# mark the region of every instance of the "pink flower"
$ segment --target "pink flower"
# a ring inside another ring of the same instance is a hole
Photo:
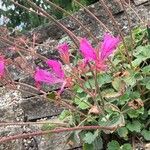
[[[4,70],[5,66],[5,65],[3,57],[0,56],[0,79],[4,74],[4,72],[5,68]]]
[[[63,62],[69,64],[70,62],[69,51],[69,47],[67,43],[63,43],[63,44],[58,45],[57,49],[59,50],[60,55]]]
[[[61,78],[63,79],[65,75],[64,76],[64,71],[62,69],[62,65],[59,61],[53,60],[49,60],[46,62],[49,67],[52,68],[52,72],[54,73],[56,77]]]
[[[69,47],[67,43],[63,43],[63,44],[58,45],[57,49],[62,53],[68,53]]]
[[[95,49],[94,49],[86,38],[82,38],[80,41],[80,50],[82,54],[85,59],[85,60],[89,61],[94,60],[96,60],[96,56]]]
[[[34,76],[35,81],[38,83],[44,82],[45,83],[53,84],[57,83],[62,82],[62,80],[56,77],[52,74],[46,70],[37,68],[36,69]]]
[[[60,94],[63,91],[66,84],[64,71],[62,70],[62,66],[60,62],[55,60],[49,60],[46,62],[51,69],[52,69],[50,73],[48,70],[46,70],[37,68],[34,75],[34,78],[36,82],[36,85],[38,86],[41,85],[39,84],[43,82],[45,83],[52,84],[61,83],[61,88],[59,92]]]
[[[104,60],[108,58],[109,55],[113,53],[114,49],[115,50],[119,43],[120,42],[119,37],[116,38],[111,35],[107,33],[104,35],[104,40],[103,41],[100,49],[101,49],[99,53],[99,55],[100,59]]]
[[[116,38],[111,35],[107,33],[104,35],[104,39],[103,41],[99,52],[99,56],[96,56],[96,50],[94,49],[86,38],[82,38],[80,41],[80,50],[85,60],[85,65],[87,62],[88,61],[93,61],[95,66],[95,67],[92,65],[93,68],[95,68],[99,70],[106,70],[107,66],[106,67],[105,60],[109,57],[107,56],[111,55],[118,45],[118,44],[120,41],[118,37]]]

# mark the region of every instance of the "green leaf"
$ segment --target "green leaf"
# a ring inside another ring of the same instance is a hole
[[[140,132],[141,130],[141,123],[139,121],[135,120],[131,123],[128,123],[126,127],[132,132],[135,131],[136,132]]]
[[[59,116],[60,121],[61,120],[63,120],[67,117],[70,116],[70,111],[66,110],[63,110]]]
[[[120,97],[119,96],[119,101],[118,101],[120,105],[123,105],[130,100],[130,91],[131,93],[130,89],[127,89],[125,93],[125,94]]]
[[[84,143],[83,146],[83,150],[95,150],[93,144]]]
[[[139,66],[142,62],[142,61],[147,60],[140,57],[138,58],[133,61],[132,62],[132,66],[135,67]]]
[[[52,130],[56,128],[56,125],[48,123],[44,124],[41,128],[42,131]],[[49,137],[52,136],[52,133],[50,133],[46,135]]]
[[[83,139],[83,140],[85,143],[92,144],[98,135],[98,131],[99,130],[95,131],[94,135],[92,132],[88,132],[86,133],[84,138]]]
[[[133,91],[135,92],[131,91],[130,94],[130,99],[136,99],[140,98],[141,94],[137,91]]]
[[[90,79],[89,80],[85,82],[84,86],[85,86],[85,88],[91,89],[91,86],[92,86],[92,89],[95,89],[95,80],[94,79]],[[91,83],[89,84],[89,83]],[[90,85],[91,85],[91,86]]]
[[[146,84],[146,88],[150,90],[150,79]]]
[[[119,78],[114,78],[113,82],[112,80],[112,85],[115,90],[119,91],[122,83],[122,80]]]
[[[131,144],[125,144],[121,146],[121,150],[132,150],[132,148]]]
[[[123,138],[126,138],[128,134],[128,129],[126,127],[122,127],[117,130],[119,136]]]
[[[114,140],[112,140],[112,141],[108,143],[107,148],[107,150],[120,150],[120,146],[118,142]]]
[[[96,138],[93,143],[94,147],[94,150],[102,150],[103,148],[103,141],[101,137],[101,134],[99,134]]]
[[[134,50],[133,55],[137,58],[133,61],[132,62],[133,67],[135,67],[139,66],[141,62],[146,60],[146,59],[150,58],[150,53],[149,48],[150,50],[150,45],[145,45],[147,46],[141,46],[137,47],[135,51]]]
[[[80,98],[75,98],[75,101],[74,101],[77,106],[78,104],[78,107],[83,110],[84,110],[90,107],[90,103],[88,102],[86,97],[81,98],[79,99]]]
[[[150,108],[148,111],[148,115],[150,115]]]
[[[55,129],[56,126],[54,124],[46,123],[42,126],[41,130],[42,129],[44,131],[48,130],[52,130]]]
[[[55,100],[56,96],[56,93],[55,92],[51,92],[46,95],[48,99],[49,98],[51,100]]]
[[[131,86],[132,87],[136,84],[136,80],[134,74],[133,74],[128,77],[124,78],[124,82],[125,82],[127,86]]]
[[[100,87],[105,84],[107,83],[111,83],[112,77],[108,74],[104,73],[99,75],[98,76],[98,82]]]
[[[80,87],[77,88],[77,93],[82,93],[84,90]]]
[[[150,65],[148,66],[147,66],[143,68],[142,69],[143,73],[150,73]]]
[[[116,112],[114,112],[114,114],[111,114],[109,119],[110,121],[108,124],[108,126],[116,127],[120,127],[125,125],[124,115],[123,117],[123,115]],[[115,113],[116,113],[117,114],[115,114]]]
[[[140,114],[144,114],[144,107],[141,108],[137,110],[134,110],[132,109],[127,112],[127,114],[128,114],[130,118],[137,118]]]
[[[142,130],[141,134],[142,134],[145,140],[150,141],[150,131],[143,129],[145,130]]]
[[[137,58],[142,57],[140,58],[146,59],[150,57],[150,53],[149,48],[150,50],[150,45],[145,45],[147,46],[141,46],[137,47],[135,51],[134,50],[133,55]]]

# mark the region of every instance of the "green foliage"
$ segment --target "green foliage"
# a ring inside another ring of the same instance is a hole
[[[131,144],[125,144],[121,146],[121,150],[132,150],[132,148]]]
[[[137,47],[133,54],[133,57],[134,55],[136,59],[133,61],[132,62],[133,67],[137,67],[138,66],[143,62],[150,58],[150,53],[149,48],[150,50],[150,45],[146,45],[148,46],[141,46]]]
[[[84,99],[84,97],[80,99],[79,98],[75,98],[75,103],[80,109],[84,110],[89,108],[90,107],[90,103],[88,102],[88,98],[85,97]]]
[[[145,140],[150,141],[150,131],[143,129],[141,133],[143,136]]]
[[[98,131],[95,131],[95,133],[88,132],[84,135],[83,142],[84,140],[83,149],[86,150],[99,150],[103,149],[103,141],[101,137],[101,133],[100,135]]]
[[[49,130],[55,129],[56,126],[53,124],[44,124],[41,129],[44,131]]]
[[[141,130],[141,123],[139,121],[135,120],[132,122],[127,124],[127,128],[132,132],[135,131],[136,132],[140,132]]]
[[[127,138],[128,134],[128,129],[126,127],[122,127],[117,130],[119,136],[123,138]]]
[[[92,144],[98,135],[98,134],[97,130],[94,134],[90,132],[88,132],[86,133],[84,138],[83,139],[84,142],[88,144]]]
[[[83,150],[94,150],[94,148],[93,144],[89,144],[85,143],[83,145]]]
[[[140,114],[144,114],[144,108],[143,107],[137,110],[134,110],[132,109],[127,112],[127,114],[128,114],[130,118],[137,118]]]
[[[102,135],[105,134],[110,135],[112,141],[108,143],[108,141],[106,142],[108,150],[133,150],[129,140],[131,135],[134,134],[137,136],[143,137],[144,141],[149,141],[149,130],[146,119],[147,120],[150,113],[149,106],[149,102],[148,102],[150,95],[149,88],[150,90],[150,67],[149,63],[150,55],[150,46],[148,43],[146,29],[136,28],[133,32],[135,42],[135,46],[131,53],[131,46],[130,48],[130,54],[134,54],[133,55],[130,65],[122,53],[126,50],[124,50],[124,46],[120,46],[120,48],[117,53],[112,60],[115,70],[110,70],[105,72],[101,72],[97,74],[97,83],[96,83],[92,73],[87,73],[86,75],[82,74],[83,80],[83,84],[84,88],[78,85],[75,85],[74,89],[76,92],[76,97],[73,98],[73,106],[88,116],[84,119],[80,118],[76,123],[80,125],[82,119],[82,125],[98,125],[108,127],[117,127],[117,131],[110,131],[106,130],[98,131],[82,131],[79,135],[83,144],[83,149],[86,150],[90,149],[92,150],[96,150],[97,147],[95,143],[100,143],[99,147],[103,148],[103,145],[105,145],[105,141]],[[92,96],[85,91],[88,90],[92,92],[99,89],[100,93],[92,99]],[[97,107],[95,107],[96,103],[97,102],[102,110],[99,111]],[[113,137],[116,137],[117,134],[118,139],[113,141]],[[121,65],[122,63],[121,67],[118,65],[118,61]],[[146,108],[144,103],[147,103]],[[97,140],[99,135],[101,137]],[[98,88],[96,87],[98,83]],[[85,78],[88,77],[88,80]]]
[[[2,15],[8,17],[10,21],[7,23],[7,27],[12,28],[14,28],[23,24],[22,27],[23,29],[28,30],[36,27],[40,25],[45,25],[43,24],[48,23],[48,20],[31,12],[24,10],[21,8],[12,4],[9,0],[4,0],[6,1],[2,1],[3,6],[4,6],[8,9],[4,10],[1,10],[0,8],[0,18]],[[51,14],[58,19],[61,19],[65,14],[59,10],[44,2],[43,4],[42,0],[33,0],[34,3],[42,8],[44,8],[47,12]],[[72,1],[74,0],[52,0],[52,2],[58,5],[64,9],[71,12],[77,11],[79,8],[79,6]],[[82,0],[80,1],[82,4],[89,5],[97,1],[98,0]],[[22,5],[26,7],[30,8],[30,6],[27,2],[26,0],[18,0],[17,2]]]
[[[41,128],[42,131],[52,130],[56,128],[56,125],[54,124],[45,123]],[[48,136],[49,139],[51,135],[52,137],[52,133],[49,133]]]
[[[69,112],[71,111],[65,110],[63,111],[62,112],[59,116],[60,121],[61,120],[63,120],[72,114]]]
[[[117,141],[113,140],[112,141],[108,143],[108,145],[107,150],[132,150],[132,148],[130,144],[123,144],[121,147],[120,145]]]
[[[43,17],[38,16],[35,14],[31,12],[29,12],[17,6],[12,5],[12,3],[8,0],[4,1],[3,2],[3,6],[7,6],[5,7],[10,9],[8,9],[3,11],[4,10],[0,10],[1,14],[2,15],[6,16],[10,20],[7,24],[7,27],[12,28],[14,28],[22,24],[23,24],[23,28],[28,30],[29,29],[34,28],[40,25],[46,23],[44,22],[48,22],[48,20],[43,18]],[[18,0],[18,4],[19,3],[24,6],[31,8],[29,7],[30,5],[25,1],[27,0]],[[40,2],[42,1],[40,0],[33,0],[33,2],[34,2],[39,6],[43,7],[44,9],[45,5],[45,4]]]
[[[114,141],[109,142],[107,146],[107,150],[120,150],[120,145],[117,141],[113,140]]]

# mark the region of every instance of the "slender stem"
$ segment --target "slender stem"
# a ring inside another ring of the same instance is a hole
[[[99,105],[96,99],[97,99],[97,93],[99,95],[100,98],[102,103],[103,103],[102,101],[103,101],[102,96],[101,96],[100,89],[99,89],[98,80],[97,80],[97,69],[95,69],[95,72],[91,69],[91,66],[90,63],[88,63],[90,70],[94,78],[95,82],[95,99],[94,99],[94,102],[97,106],[99,108],[100,111],[100,108]],[[103,105],[103,104],[102,105]]]
[[[0,138],[0,143],[3,143],[18,139],[22,139],[27,138],[34,136],[38,136],[45,135],[51,133],[57,133],[68,132],[82,130],[95,130],[97,129],[102,130],[106,130],[113,131],[117,129],[117,127],[113,127],[99,126],[84,126],[80,127],[66,128],[53,129],[55,130],[53,130],[41,131],[29,133],[24,133],[20,134],[7,137],[4,137]]]
[[[27,0],[28,3],[36,10],[37,10],[43,14],[48,17],[48,19],[52,20],[57,26],[61,29],[70,37],[77,47],[79,47],[79,41],[76,35],[68,29],[62,24],[53,17],[50,15],[45,11],[34,3],[32,2],[30,1],[32,0]]]
[[[78,47],[79,43],[78,44],[78,39],[73,32],[72,32],[63,25],[53,17],[50,15],[45,11],[30,0],[27,0],[27,1],[36,11],[37,9],[40,13],[38,13],[33,10],[31,10],[28,8],[18,3],[14,2],[14,0],[11,0],[11,2],[15,3],[13,4],[20,6],[18,7],[22,7],[22,8],[32,12],[40,16],[42,12],[42,14],[42,16],[47,18],[51,20],[60,28],[70,37],[77,47]]]
[[[124,1],[124,2],[127,6],[127,7],[131,9],[138,18],[143,25],[144,23],[144,22],[140,16],[138,14],[131,6],[131,5]]]
[[[2,42],[8,45],[13,46],[20,49],[21,50],[25,50],[22,52],[30,52],[28,53],[32,52],[30,50],[18,45],[17,45],[13,42],[7,39],[0,36],[1,42]],[[46,61],[48,58],[45,58],[47,57],[40,55],[42,54],[36,53],[33,54],[38,57],[42,60]],[[18,51],[17,50],[17,52],[18,52]]]
[[[72,74],[74,73],[68,72],[70,75],[74,77],[77,81],[78,82],[74,81],[73,80],[74,84],[75,84],[82,88],[84,91],[86,93],[92,97],[93,98],[94,98],[94,94],[92,94],[89,90],[85,88],[83,84],[85,81],[78,77],[79,76],[75,74],[77,73]]]
[[[77,19],[70,13],[64,9],[54,3],[49,0],[43,0],[45,1],[49,4],[57,8],[71,17],[69,18],[73,20],[77,22],[76,23],[84,29],[89,35],[90,36],[92,37],[97,44],[99,43],[97,39],[93,34],[94,33],[90,32],[91,31],[87,29],[89,28],[84,27],[86,26],[82,24],[81,21],[80,21]]]
[[[99,19],[90,11],[84,6],[76,0],[73,0],[82,8],[93,18],[104,28],[107,32],[111,33],[111,32],[101,20]]]
[[[81,111],[77,110],[77,108],[71,105],[62,99],[61,102],[61,104],[69,109],[70,109],[75,112],[77,112],[82,116],[86,117],[86,114],[82,113]]]
[[[127,18],[129,29],[130,34],[131,44],[132,49],[134,48],[134,41],[132,33],[131,24],[131,20],[129,16],[125,7],[125,1],[124,0],[120,0],[122,6],[124,10],[125,14]],[[132,50],[131,50],[131,51],[132,51]]]
[[[42,93],[42,94],[46,95],[47,93],[42,90],[40,90],[35,87],[34,87],[31,85],[25,83],[19,82],[14,82],[15,84],[24,86],[37,91]]]

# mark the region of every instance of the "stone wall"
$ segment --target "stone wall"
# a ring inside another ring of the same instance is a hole
[[[43,118],[51,119],[55,119],[62,109],[61,109],[56,106],[51,102],[45,101],[45,100],[35,96],[27,94],[22,94],[19,92],[12,90],[8,90],[1,86],[0,91],[0,101],[1,99],[0,108],[0,122],[9,121],[35,121],[39,119],[45,119]],[[0,144],[0,150],[64,150],[71,149],[68,145],[64,146],[64,142],[66,139],[66,134],[61,134],[59,135],[54,135],[49,138],[45,136],[43,137],[34,137],[27,139],[21,140],[17,140],[17,141],[4,144]],[[36,42],[42,44],[39,46],[37,46],[37,51],[43,55],[49,58],[59,58],[58,53],[52,49],[57,45],[59,41],[62,37],[67,39],[67,35],[53,23],[43,26],[39,27],[33,30],[25,35],[30,38],[34,34],[38,34],[38,38]],[[105,31],[94,19],[85,12],[85,10],[81,10],[73,15],[82,22],[85,27],[91,30],[95,37],[99,40]],[[117,0],[107,0],[109,8],[111,9],[115,18],[119,23],[121,30],[128,34],[128,23],[123,9],[119,4],[118,6]],[[22,133],[36,131],[41,127],[34,124],[35,125],[21,126],[16,126],[0,127],[0,137],[4,135],[13,135],[17,133]],[[115,32],[115,28],[112,23],[110,19],[103,8],[99,3],[89,6],[88,9],[108,27],[111,31]],[[135,0],[131,5],[143,19],[147,18],[150,13],[150,0]],[[88,36],[86,32],[74,21],[67,17],[59,21],[63,24],[76,34],[78,36]],[[32,79],[16,72],[15,68],[9,71],[14,74],[14,80],[19,80],[26,83],[33,84]],[[128,8],[128,12],[130,16],[131,20],[132,26],[133,27],[139,24],[139,21],[133,11]],[[47,91],[51,90],[56,89],[55,85],[54,87],[46,88]],[[26,89],[30,91],[34,89],[32,89]]]

